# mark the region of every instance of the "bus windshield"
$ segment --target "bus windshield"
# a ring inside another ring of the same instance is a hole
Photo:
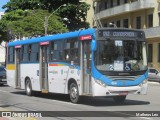
[[[144,41],[128,40],[97,40],[97,50],[95,53],[95,64],[97,69],[103,71],[142,71],[147,69],[147,61],[146,50],[146,46]]]

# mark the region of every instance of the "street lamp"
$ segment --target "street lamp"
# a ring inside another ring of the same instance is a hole
[[[116,24],[115,24],[111,22],[110,21],[109,25],[114,27],[117,28]]]
[[[66,6],[66,4],[64,4],[59,7],[48,16],[45,16],[44,23],[45,35],[46,36],[47,36],[48,26],[48,21],[51,16],[58,10],[63,6]]]

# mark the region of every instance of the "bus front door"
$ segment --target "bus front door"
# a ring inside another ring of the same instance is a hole
[[[40,54],[40,75],[41,87],[42,93],[48,93],[49,86],[48,88],[49,85],[48,84],[48,57],[49,59],[48,55],[49,49],[48,45],[41,45],[40,52],[41,56]]]
[[[82,92],[85,94],[90,95],[92,94],[91,79],[91,50],[90,46],[91,42],[90,40],[85,40],[87,41],[82,41],[81,52],[82,53],[81,56],[81,60],[82,76],[82,81],[83,85]]]
[[[16,54],[15,52],[16,59],[15,57],[16,63],[16,69],[15,74],[16,72],[16,77],[14,78],[16,78],[15,82],[16,80],[15,86],[16,84],[16,88],[21,88],[21,84],[20,73],[20,59],[21,49],[19,47],[15,49]]]

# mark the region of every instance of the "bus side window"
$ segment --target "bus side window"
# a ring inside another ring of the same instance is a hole
[[[23,62],[28,62],[28,57],[29,59],[28,54],[28,45],[24,45],[23,48],[23,54],[22,52],[23,56]]]
[[[32,44],[30,52],[30,61],[33,62],[38,62],[39,60],[39,44]]]
[[[63,40],[61,40],[57,41],[51,42],[50,51],[50,56],[49,54],[50,58],[51,61],[64,60],[64,56],[63,51],[64,53],[63,48],[64,50],[63,45]]]
[[[51,42],[50,47],[49,51],[50,49],[49,58],[50,56],[49,60],[52,61],[53,60],[54,50],[54,42]]]
[[[14,61],[14,47],[9,47],[8,60],[9,63],[13,63]]]
[[[73,39],[68,39],[65,41],[64,52],[65,56],[64,54],[65,58],[65,60],[67,60],[70,64],[72,60],[73,61],[75,62],[73,63],[79,64],[79,42],[77,38],[71,38]]]
[[[32,48],[31,50],[32,46],[33,45],[28,45],[28,61],[31,61],[31,56]]]

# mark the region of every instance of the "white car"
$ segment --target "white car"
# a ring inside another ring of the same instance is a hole
[[[148,80],[151,81],[160,82],[160,72],[156,69],[152,67],[149,67],[148,70]]]

